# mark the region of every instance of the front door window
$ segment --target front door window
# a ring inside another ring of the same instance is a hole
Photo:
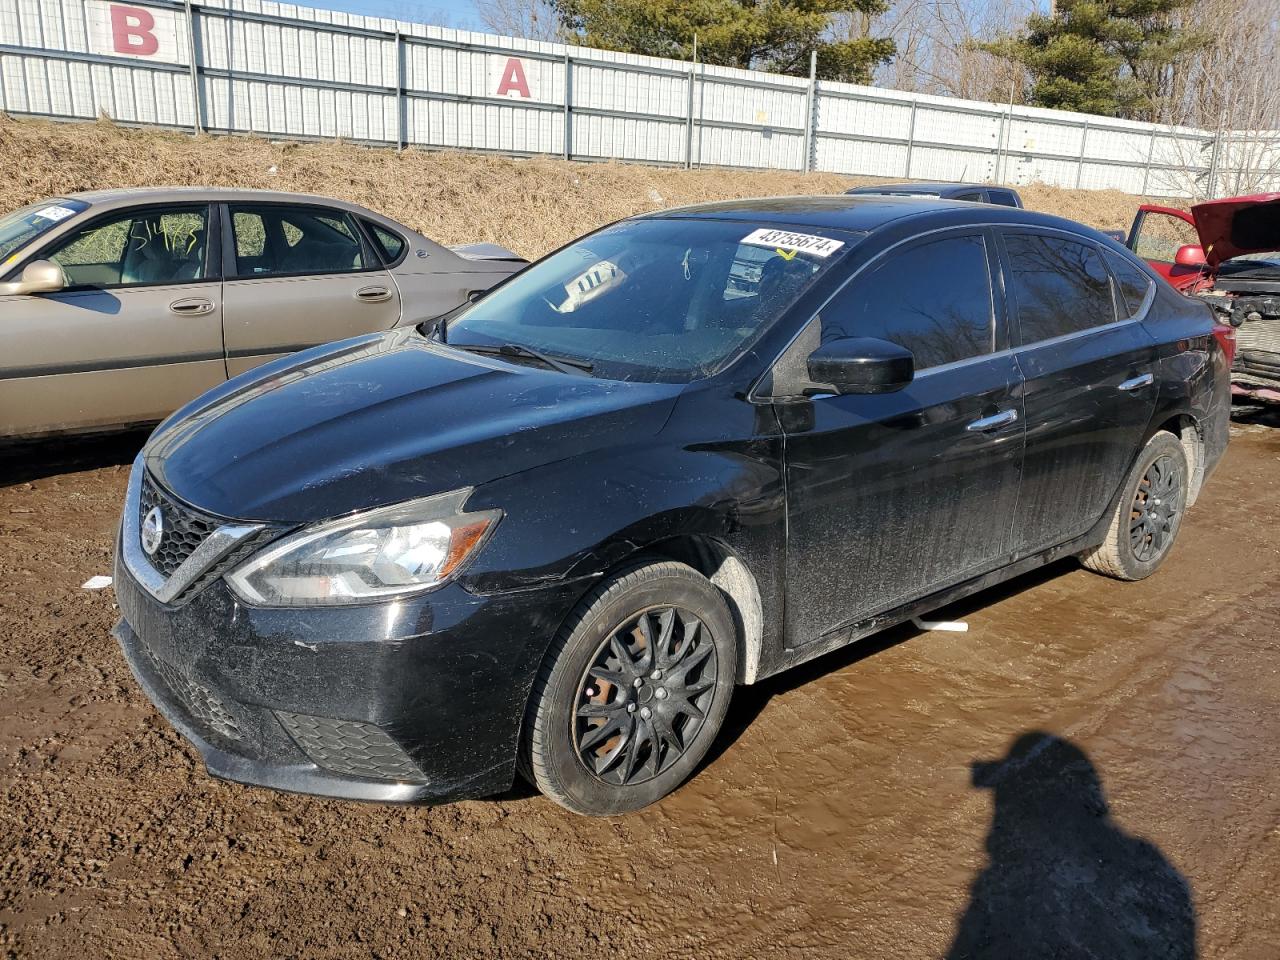
[[[174,208],[126,212],[89,225],[72,235],[47,257],[63,269],[69,288],[110,288],[185,283],[201,280],[207,276],[207,207]]]

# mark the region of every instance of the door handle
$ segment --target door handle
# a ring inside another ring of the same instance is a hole
[[[1155,381],[1152,373],[1146,373],[1141,375],[1128,379],[1118,384],[1117,389],[1121,391],[1130,392],[1140,390],[1150,385]]]
[[[386,286],[368,286],[358,289],[355,293],[355,299],[365,302],[383,302],[391,299],[391,292]]]
[[[982,432],[991,431],[1015,422],[1018,418],[1017,409],[1010,409],[973,421],[967,425],[966,430],[972,432]]]
[[[168,307],[172,313],[183,316],[201,316],[211,313],[215,309],[212,301],[200,298],[186,298],[172,301]]]

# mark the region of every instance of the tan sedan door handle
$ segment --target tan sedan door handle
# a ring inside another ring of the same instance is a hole
[[[386,286],[368,286],[358,289],[355,293],[355,299],[365,302],[383,302],[391,299],[391,292]]]
[[[186,298],[172,301],[168,307],[172,313],[183,316],[201,316],[213,312],[214,306],[212,301],[200,298]]]

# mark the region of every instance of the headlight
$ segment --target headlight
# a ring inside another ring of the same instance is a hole
[[[231,571],[226,578],[233,591],[249,605],[291,606],[359,603],[426,590],[444,583],[478,550],[502,515],[500,510],[467,513],[461,510],[472,488],[359,513],[340,520],[324,522],[285,538]]]

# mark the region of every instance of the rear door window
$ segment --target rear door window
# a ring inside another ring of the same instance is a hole
[[[339,274],[364,270],[370,265],[354,221],[344,212],[317,207],[295,207],[280,205],[231,205],[230,209],[236,264],[235,275],[240,278]]]
[[[822,341],[846,337],[872,337],[896,342],[913,353],[917,370],[993,353],[995,332],[989,269],[984,236],[974,233],[925,242],[888,255],[884,261],[853,281],[821,313]]]
[[[1009,289],[1015,301],[1022,345],[1075,333],[1114,322],[1116,318],[1109,277],[1097,248],[1090,244],[1061,237],[1040,234],[1006,233],[1005,240],[1010,269]]]
[[[992,189],[987,191],[990,202],[994,204],[1015,207],[1019,206],[1016,195],[1012,191],[1001,189]]]

